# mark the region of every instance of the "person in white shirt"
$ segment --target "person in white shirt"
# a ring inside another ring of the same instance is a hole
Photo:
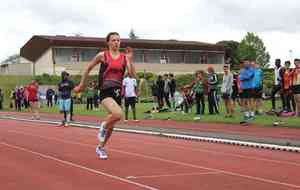
[[[270,111],[274,112],[276,109],[276,101],[275,97],[276,93],[277,93],[282,89],[281,86],[282,88],[281,82],[282,80],[280,74],[280,70],[282,69],[281,65],[281,61],[280,59],[276,59],[275,61],[274,76],[274,83],[271,94],[272,106],[272,110]],[[280,93],[281,101],[282,99],[282,104],[284,104],[283,97],[282,93]],[[284,106],[285,105],[281,106],[284,107]]]
[[[126,76],[126,77],[123,81],[123,91],[125,102],[125,122],[129,121],[128,120],[128,113],[129,107],[130,105],[133,115],[133,119],[134,121],[138,121],[136,118],[136,107],[135,107],[137,95],[137,82],[135,78],[131,78],[130,76]]]

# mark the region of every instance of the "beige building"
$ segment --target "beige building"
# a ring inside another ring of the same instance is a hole
[[[225,52],[223,47],[218,45],[193,41],[186,41],[168,40],[122,39],[121,48],[132,47],[134,51],[134,61],[137,71],[144,71],[156,73],[167,73],[171,72],[176,74],[183,73],[190,73],[200,69],[206,69],[210,65],[214,67],[217,72],[222,70]],[[31,63],[21,64],[17,66],[8,66],[7,74],[18,71],[20,74],[39,75],[46,73],[52,75],[59,75],[64,69],[72,74],[82,74],[84,67],[98,52],[106,47],[105,38],[78,37],[70,36],[33,36],[21,49],[20,55]],[[99,68],[95,68],[92,72],[97,75]]]

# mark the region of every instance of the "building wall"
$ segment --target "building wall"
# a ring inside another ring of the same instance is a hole
[[[0,74],[3,75],[32,75],[32,71],[33,65],[34,64],[26,62],[28,63],[9,64],[4,66],[3,65],[0,69]]]
[[[143,63],[135,63],[135,67],[137,72],[144,72],[145,69],[147,73],[148,72],[151,72],[157,74],[169,73],[171,72],[175,74],[178,74],[193,73],[197,70],[206,70],[208,66],[213,66],[216,72],[223,72],[223,65],[225,64],[165,64],[155,63],[151,64]],[[55,66],[62,68],[70,73],[70,74],[75,75],[79,75],[83,74],[83,71],[88,62],[78,62],[80,63],[72,64],[58,64]],[[92,75],[98,74],[99,68],[99,66],[96,66],[91,72]]]
[[[48,74],[52,75],[54,71],[53,70],[52,48],[49,48],[35,63],[35,75],[41,75],[45,73]]]

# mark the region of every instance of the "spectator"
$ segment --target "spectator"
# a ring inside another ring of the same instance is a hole
[[[170,79],[168,78],[168,74],[164,74],[164,98],[167,105],[170,110],[171,108],[171,104],[169,99],[170,95]]]
[[[16,97],[15,106],[17,107],[15,107],[17,111],[21,111],[21,108],[23,96],[22,92],[20,88],[16,88]]]
[[[253,87],[254,71],[250,64],[250,60],[246,59],[242,62],[244,63],[244,67],[240,72],[240,76],[239,76],[241,83],[241,102],[244,113],[244,118],[242,122],[240,123],[245,123],[252,119],[254,119],[254,112],[251,107],[251,100],[253,97]]]
[[[35,115],[32,116],[32,119],[40,120],[39,110],[39,106],[38,89],[38,84],[35,80],[31,80],[33,81],[26,87],[26,99],[29,103],[31,113]]]
[[[159,109],[162,109],[164,105],[164,100],[163,102],[164,94],[164,82],[161,75],[158,75],[158,78],[156,84],[157,84],[158,94],[158,101]]]
[[[93,83],[91,82],[88,87],[87,90],[86,99],[87,97],[86,108],[88,110],[93,110],[94,101],[95,93],[95,89]]]
[[[293,95],[291,88],[292,82],[292,73],[290,69],[290,61],[286,61],[284,66],[281,70],[280,74],[282,79],[281,86],[282,84],[283,93],[282,91],[283,96],[284,104],[283,102],[284,107],[283,108],[283,112],[286,113],[292,112],[291,105],[292,102],[293,109],[295,112],[296,108],[296,107]]]
[[[238,102],[240,106],[239,99],[238,100],[239,96],[239,74],[236,72],[234,72],[233,75],[233,80],[232,93],[231,97],[233,104],[233,108],[234,110],[236,106],[236,102]]]
[[[263,72],[259,65],[255,61],[251,61],[253,62],[251,63],[254,70],[253,88],[254,90],[253,89],[254,96],[253,94],[254,102],[253,101],[255,113],[256,115],[260,115],[263,113],[262,108],[262,103],[263,85]]]
[[[3,94],[2,89],[0,89],[0,110],[4,109],[3,108],[4,95]]]
[[[204,96],[204,71],[200,70],[198,72],[197,70],[195,74],[196,76],[196,80],[193,82],[192,87],[192,91],[195,97],[196,105],[196,115],[194,118],[194,120],[200,120],[202,115],[204,114],[205,105]]]
[[[154,112],[158,112],[158,106],[159,108],[158,103],[158,88],[156,82],[154,82],[151,86],[152,97],[153,99],[153,104],[152,111]]]
[[[292,89],[294,96],[296,104],[296,116],[300,117],[300,59],[296,59],[294,60],[295,66],[296,68],[294,70],[292,76],[293,76],[292,81]]]
[[[49,90],[48,88],[46,92],[47,106],[49,107],[53,107],[53,97],[55,93],[55,91],[53,89],[49,88]]]
[[[170,91],[172,106],[172,107],[175,111],[175,100],[174,96],[176,89],[176,79],[175,79],[173,74],[171,72],[169,75],[170,80],[169,78],[170,82]]]
[[[280,92],[282,88],[281,82],[282,80],[280,74],[280,70],[282,69],[281,65],[281,61],[280,59],[276,59],[275,61],[274,76],[274,83],[273,88],[271,94],[272,106],[272,110],[270,111],[275,112],[276,110],[276,101],[275,97],[276,93]],[[282,107],[285,107],[282,93],[280,93],[280,95],[282,102]]]
[[[232,101],[231,97],[232,93],[233,80],[233,76],[229,69],[228,65],[226,65],[223,67],[224,71],[223,80],[221,90],[223,100],[224,100],[226,111],[225,117],[233,117],[234,112],[233,109]]]
[[[209,114],[219,114],[217,98],[217,96],[218,80],[217,75],[214,70],[213,67],[209,66],[207,70],[208,70],[208,96],[209,110]]]
[[[131,77],[128,74],[124,79],[122,83],[123,89],[122,87],[125,100],[124,102],[125,104],[125,122],[128,121],[128,111],[130,105],[133,115],[133,119],[134,121],[138,121],[136,117],[136,107],[137,89],[137,83],[136,79]]]
[[[74,83],[69,78],[69,74],[65,71],[64,70],[61,74],[62,80],[58,85],[58,89],[60,94],[59,107],[60,105],[60,112],[64,114],[64,119],[62,122],[61,126],[65,126],[66,127],[69,125],[71,114],[70,115],[71,109],[71,91],[72,91],[74,87]]]

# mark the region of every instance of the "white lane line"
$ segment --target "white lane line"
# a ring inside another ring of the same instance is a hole
[[[200,172],[202,173],[198,172],[199,173],[194,172],[196,173],[189,173],[175,174],[171,174],[157,175],[141,176],[129,176],[125,178],[130,179],[134,179],[149,178],[154,178],[169,177],[185,176],[194,176],[205,175],[216,174],[220,174],[220,172]]]
[[[201,169],[205,169],[210,171],[222,173],[229,175],[236,176],[262,182],[280,185],[300,189],[300,185],[297,185],[268,179],[264,178],[247,175],[245,175],[237,173],[224,170],[217,169],[196,165],[187,163],[174,160],[171,160],[153,156],[144,155],[142,154],[129,152],[116,149],[112,148],[108,148],[109,150],[120,153],[139,157],[165,162],[174,164],[184,166]],[[50,138],[42,136],[29,134],[24,133],[15,131],[6,131],[8,132],[22,134],[24,135],[36,137],[44,139],[53,140],[58,142],[62,142],[64,143],[85,146],[95,148],[91,144],[87,144],[79,143],[72,141],[68,141],[55,138]]]
[[[229,153],[217,151],[208,150],[201,148],[188,148],[183,146],[177,145],[166,145],[161,143],[147,142],[148,145],[155,145],[162,147],[175,148],[185,150],[189,150],[199,152],[204,152],[216,154],[229,156],[251,160],[263,161],[268,162],[280,164],[284,164],[296,166],[300,166],[300,163],[293,162],[287,161],[283,161],[271,159],[268,159],[256,157],[244,155],[235,154],[233,153]],[[122,137],[117,138],[123,140],[121,141],[134,142],[141,142],[139,141]],[[92,135],[87,135],[90,136],[94,136]]]
[[[68,165],[74,167],[91,172],[97,174],[104,176],[120,181],[130,184],[135,185],[142,188],[152,190],[159,190],[156,188],[152,187],[139,183],[134,182],[130,180],[126,179],[113,175],[96,170],[90,168],[77,164],[67,161],[56,158],[55,157],[44,154],[37,152],[21,147],[5,143],[2,143],[0,144],[17,150],[18,150],[33,154],[41,157],[47,159],[62,163],[66,165]]]

